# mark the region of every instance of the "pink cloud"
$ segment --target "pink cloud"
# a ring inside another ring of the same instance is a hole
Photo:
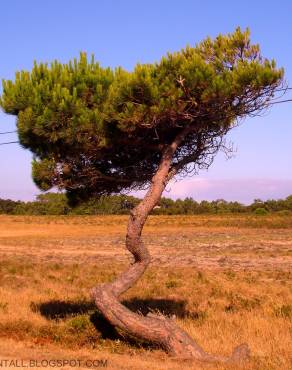
[[[273,198],[274,199],[284,198],[292,194],[292,180],[264,179],[210,179],[202,177],[197,177],[199,178],[186,179],[179,182],[175,182],[169,185],[164,193],[164,196],[174,198],[172,199],[191,197],[199,201],[204,200],[214,200],[223,198],[228,201],[238,201],[244,203],[249,203],[258,198],[264,200]]]

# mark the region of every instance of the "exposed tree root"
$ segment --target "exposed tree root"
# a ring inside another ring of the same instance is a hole
[[[150,313],[146,316],[140,315],[131,311],[120,303],[115,295],[111,291],[111,284],[103,284],[92,290],[92,295],[99,310],[110,323],[129,334],[147,341],[159,344],[163,348],[171,355],[181,358],[192,358],[201,361],[213,362],[236,363],[243,362],[247,360],[249,356],[249,350],[247,345],[243,344],[235,348],[231,356],[229,357],[215,356],[207,353],[183,330],[177,326],[174,320],[161,315]]]

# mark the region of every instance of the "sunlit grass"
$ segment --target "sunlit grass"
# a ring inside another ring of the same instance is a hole
[[[243,216],[233,219],[229,216],[183,217],[153,216],[147,225],[144,237],[153,255],[153,263],[139,282],[122,297],[123,302],[134,311],[144,314],[150,311],[163,313],[172,317],[183,327],[209,352],[229,355],[234,346],[248,341],[252,352],[252,359],[245,369],[291,369],[292,299],[291,279],[292,273],[288,263],[291,263],[292,228],[288,227],[290,220],[280,217],[270,217]],[[129,264],[130,256],[124,252],[123,245],[126,217],[120,216],[94,217],[2,217],[0,228],[0,352],[13,354],[11,347],[22,348],[17,357],[26,356],[44,347],[52,356],[76,353],[81,356],[108,358],[113,368],[130,369],[237,369],[237,366],[206,365],[181,362],[168,358],[159,348],[133,339],[123,333],[110,330],[95,308],[89,297],[89,290],[97,284],[113,280]],[[250,227],[250,222],[262,222],[260,228]],[[285,226],[279,228],[280,219]]]

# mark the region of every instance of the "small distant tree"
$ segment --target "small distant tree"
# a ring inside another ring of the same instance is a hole
[[[43,214],[50,215],[63,215],[69,213],[70,208],[69,208],[67,199],[65,194],[51,193],[47,193],[45,194],[41,194],[36,197],[36,202],[34,203],[40,207],[38,208],[43,208]]]
[[[252,204],[251,203],[249,207],[251,210],[252,211],[256,210],[258,208],[264,208],[265,205],[263,200],[259,199],[254,199],[253,203]]]
[[[22,202],[19,201],[15,201],[8,199],[1,199],[0,197],[0,214],[13,214],[18,205]]]
[[[291,195],[287,197],[284,202],[285,202],[284,205],[284,209],[291,210],[292,212],[292,195]]]
[[[150,262],[150,255],[141,238],[142,229],[150,212],[158,203],[167,183],[173,178],[208,167],[219,150],[226,149],[224,137],[242,118],[257,114],[269,106],[277,89],[282,82],[283,70],[276,68],[274,61],[269,61],[261,57],[258,45],[251,44],[248,31],[237,29],[234,33],[212,39],[208,38],[193,48],[189,46],[179,52],[170,53],[154,64],[138,64],[131,73],[119,68],[114,70],[103,68],[92,58],[89,63],[85,54],[80,54],[80,59],[64,65],[56,61],[49,65],[36,62],[31,72],[18,72],[14,81],[4,81],[1,104],[5,112],[16,115],[20,144],[34,153],[32,172],[35,183],[42,189],[47,190],[54,186],[66,191],[72,203],[94,196],[136,189],[148,189],[144,199],[131,212],[127,228],[126,247],[133,255],[134,263],[114,281],[94,288],[92,294],[98,308],[109,322],[130,334],[160,344],[171,354],[208,361],[234,361],[246,358],[248,351],[246,344],[238,347],[229,358],[218,357],[205,353],[186,332],[179,328],[174,321],[159,315],[150,314],[146,317],[133,313],[119,302],[119,297],[139,279]]]

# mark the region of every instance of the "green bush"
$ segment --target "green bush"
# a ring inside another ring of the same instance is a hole
[[[68,327],[73,330],[77,332],[82,332],[86,330],[91,324],[89,319],[88,316],[84,315],[80,315],[73,318],[68,322]]]
[[[255,208],[254,214],[259,215],[267,215],[269,212],[264,208],[257,208],[256,210]]]

